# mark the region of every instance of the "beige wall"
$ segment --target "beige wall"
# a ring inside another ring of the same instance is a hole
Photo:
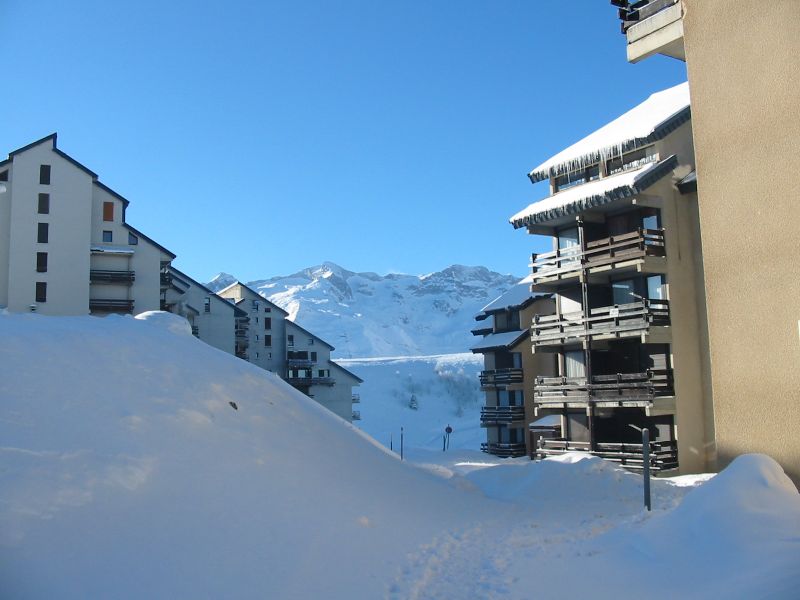
[[[685,46],[691,92],[708,312],[715,427],[720,468],[742,452],[763,452],[777,459],[796,483],[800,482],[800,267],[797,254],[800,213],[800,155],[797,150],[800,137],[800,3],[794,0],[768,2],[717,0],[686,0],[684,23]]]

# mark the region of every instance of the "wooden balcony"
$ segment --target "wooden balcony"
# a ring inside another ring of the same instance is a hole
[[[610,270],[642,264],[648,257],[666,257],[663,229],[640,229],[632,232],[585,243],[587,248],[581,252],[577,247],[557,250],[542,254],[531,254],[532,284],[537,285],[549,284],[556,285],[563,280],[575,280],[585,268],[591,271]]]
[[[168,272],[162,271],[160,274],[160,284],[162,288],[169,287],[172,281],[172,274]]]
[[[285,380],[293,386],[305,387],[313,385],[322,385],[331,386],[335,385],[335,380],[331,377],[301,377],[287,376]]]
[[[632,406],[643,407],[652,406],[657,398],[674,396],[673,375],[671,368],[659,370],[649,370],[643,373],[633,373],[593,376],[591,384],[584,378],[550,377],[536,376],[534,384],[534,404],[550,408],[584,407],[590,404],[605,407]]]
[[[90,299],[89,304],[90,311],[97,312],[130,313],[132,313],[134,305],[134,300],[104,299]]]
[[[352,394],[352,402],[353,404],[362,402],[360,400],[360,395],[358,394]]]
[[[645,299],[633,303],[601,307],[590,310],[590,316],[585,318],[583,312],[548,315],[534,315],[532,327],[532,340],[534,348],[542,346],[555,346],[584,341],[588,339],[594,340],[638,337],[647,335],[653,327],[664,327],[670,325],[669,304],[668,300],[652,300]]]
[[[523,382],[523,370],[520,368],[507,368],[503,369],[485,370],[479,374],[480,383],[482,388],[491,388],[515,384]]]
[[[481,451],[487,453],[500,457],[505,458],[526,456],[526,447],[524,443],[481,443]]]
[[[131,285],[135,280],[135,272],[128,270],[112,270],[90,269],[90,282],[97,284],[116,284]]]
[[[525,417],[525,411],[524,406],[485,406],[481,408],[481,414],[480,418],[481,426],[490,426],[507,425],[515,422],[524,421]]]
[[[352,420],[355,421],[360,421],[361,419],[361,415],[360,411],[356,410],[353,410],[352,413]]]
[[[313,367],[315,362],[309,359],[290,358],[286,361],[288,368],[294,368],[305,369]]]
[[[561,439],[543,439],[538,440],[534,458],[545,458],[549,456],[555,456],[575,451],[584,452],[621,464],[625,468],[633,470],[640,470],[644,467],[643,448],[642,443],[597,443],[595,450],[591,450],[589,443],[572,441]],[[651,471],[656,472],[678,468],[677,442],[673,441],[655,441],[650,443],[650,465]]]

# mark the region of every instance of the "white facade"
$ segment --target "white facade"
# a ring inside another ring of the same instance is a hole
[[[54,134],[9,154],[9,158],[0,164],[0,178],[6,191],[0,190],[0,305],[14,312],[36,311],[48,315],[106,314],[111,312],[136,313],[159,308],[161,291],[160,271],[176,256],[125,223],[125,211],[128,201],[98,181],[97,175],[58,149]]]

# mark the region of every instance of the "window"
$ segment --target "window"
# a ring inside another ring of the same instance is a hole
[[[9,171],[7,170],[0,172],[0,181],[5,182],[9,181],[8,180],[8,175]]]
[[[114,202],[103,202],[103,221],[109,222],[113,222],[114,218]]]
[[[138,245],[138,237],[132,234],[133,233],[128,233],[128,244],[131,245]]]
[[[272,336],[270,335],[265,335],[264,338],[264,342],[265,347],[271,347],[272,345]]]
[[[666,283],[664,275],[655,275],[647,277],[648,298],[651,300],[666,300]]]
[[[257,334],[255,334],[255,341],[259,341],[259,335]]]
[[[258,359],[259,357],[259,352],[256,352],[255,354],[255,358]]]
[[[43,303],[47,301],[47,282],[36,282],[35,301]]]
[[[322,369],[318,371],[318,376],[321,378],[325,377],[325,370],[322,370]]]
[[[111,243],[113,240],[113,232],[109,230],[104,230],[102,233],[102,241],[105,243]]]
[[[308,338],[308,345],[313,345],[314,343],[314,339],[312,338]]]
[[[38,223],[37,238],[37,243],[48,243],[49,237],[49,223]]]
[[[270,330],[271,330],[271,319],[270,317],[266,317],[264,321],[265,329]]]
[[[255,323],[258,324],[259,322],[259,317],[255,317]]]
[[[294,335],[291,335],[291,334],[287,336],[287,342],[288,346],[293,347],[294,345]]]
[[[40,165],[40,170],[39,183],[45,185],[49,185],[51,181],[51,165]]]
[[[206,313],[210,313],[211,311],[211,301],[210,297],[205,297],[204,300],[204,312]]]
[[[267,358],[270,359],[272,359],[272,353],[270,352],[267,353]]]
[[[575,171],[556,177],[555,179],[554,192],[562,191],[583,183],[595,180],[599,178],[599,164]]]
[[[50,202],[50,195],[47,193],[40,193],[38,196],[38,214],[49,214]]]
[[[617,173],[627,170],[637,168],[645,164],[656,161],[658,158],[654,145],[643,148],[626,153],[621,157],[612,158],[606,162],[606,169],[607,175],[611,175]]]
[[[311,352],[310,355],[310,359],[314,362],[318,361],[317,360],[317,352]]]
[[[36,271],[42,273],[47,272],[48,268],[48,252],[37,252]]]
[[[271,312],[271,308],[269,307],[265,307],[265,311],[266,313],[270,313]]]

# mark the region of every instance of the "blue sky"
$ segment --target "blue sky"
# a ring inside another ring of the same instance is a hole
[[[175,265],[203,281],[224,270],[246,280],[291,273],[329,259],[355,271],[427,273],[458,262],[525,276],[530,252],[543,250],[542,240],[511,228],[507,217],[547,194],[546,184],[531,185],[525,175],[531,168],[657,91],[686,80],[684,63],[659,56],[635,65],[627,64],[615,8],[605,1],[544,2],[410,1],[374,0],[251,2],[139,2],[3,0],[0,4],[0,48],[6,60],[0,104],[5,123],[0,133],[0,156],[57,130],[59,147],[99,174],[102,181],[129,199],[128,221],[179,255]]]

